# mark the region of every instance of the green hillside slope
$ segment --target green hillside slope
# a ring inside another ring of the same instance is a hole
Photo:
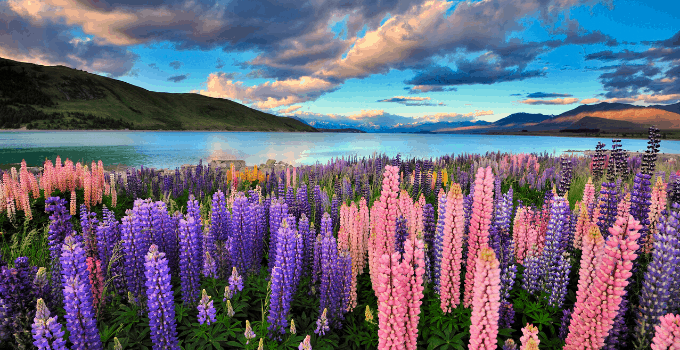
[[[315,128],[293,118],[281,117],[259,111],[229,100],[188,93],[166,93],[154,92],[117,80],[62,66],[43,66],[0,58],[0,128],[57,129],[98,129],[183,130],[266,131],[300,131],[317,132]]]

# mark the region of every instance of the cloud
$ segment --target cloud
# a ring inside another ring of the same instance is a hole
[[[218,57],[215,68],[218,69],[220,69],[224,67],[225,65],[225,63],[219,58]]]
[[[276,113],[283,114],[288,114],[293,112],[303,107],[299,105],[297,106],[292,106],[284,109],[278,110],[278,112]]]
[[[587,99],[584,99],[579,102],[582,104],[588,104],[595,103],[601,101],[597,98],[591,98]]]
[[[377,102],[393,102],[402,104],[408,106],[430,106],[443,105],[443,103],[436,104],[429,102],[423,102],[425,101],[429,101],[432,99],[429,97],[415,97],[399,96],[395,97],[376,101]]]
[[[457,91],[457,88],[453,87],[447,88],[441,87],[443,86],[423,85],[417,85],[412,87],[404,89],[409,90],[409,94],[425,93],[430,92],[446,92]]]
[[[676,94],[662,95],[656,95],[642,94],[630,97],[622,98],[613,98],[602,100],[603,102],[616,103],[614,102],[623,103],[632,103],[640,101],[646,103],[661,103],[672,104],[680,101],[680,93]]]
[[[532,93],[527,95],[527,98],[543,98],[562,97],[570,97],[574,95],[570,94],[567,94],[551,93],[535,92],[537,93]]]
[[[69,26],[63,23],[54,23],[50,21],[34,21],[29,17],[24,17],[12,10],[13,1],[0,2],[0,56],[9,59],[43,65],[61,65],[91,72],[98,72],[108,74],[114,77],[119,77],[128,73],[132,68],[139,57],[126,49],[111,45],[100,44],[96,40],[88,38],[74,37]],[[42,2],[34,1],[33,7],[43,7]]]
[[[524,104],[535,105],[563,105],[572,104],[578,102],[578,98],[555,98],[557,99],[548,100],[544,100],[528,99],[520,101],[516,101]]]
[[[180,69],[183,64],[182,62],[178,61],[173,61],[169,63],[169,66],[175,69],[176,70]]]
[[[321,95],[334,90],[338,88],[338,86],[322,79],[311,77],[302,77],[299,79],[290,79],[281,81],[269,82],[249,87],[243,86],[243,82],[239,81],[235,82],[223,73],[213,73],[207,78],[205,90],[195,90],[191,91],[210,97],[234,99],[250,104],[255,108],[265,108],[269,109],[314,100]]]
[[[147,65],[150,66],[148,67],[155,69],[160,69],[158,68],[156,63],[151,63]]]
[[[179,82],[180,82],[188,78],[189,76],[189,74],[182,74],[184,75],[179,75],[170,77],[166,80],[171,81],[172,81],[176,83]]]

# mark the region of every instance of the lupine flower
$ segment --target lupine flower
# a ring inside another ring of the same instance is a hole
[[[329,324],[326,314],[327,316],[327,309],[324,309],[320,317],[316,322],[317,326],[315,333],[318,334],[325,335],[325,334],[329,329]]]
[[[680,315],[666,314],[660,318],[660,324],[655,327],[656,333],[651,345],[651,350],[671,350],[680,348]]]
[[[226,300],[227,306],[227,314],[229,317],[233,317],[235,314],[235,312],[230,301],[231,300]]]
[[[638,248],[637,241],[641,224],[630,215],[628,221],[618,220],[610,230],[610,236],[606,243],[605,250],[602,260],[598,267],[597,275],[592,288],[588,291],[586,299],[582,302],[575,304],[568,335],[566,341],[565,350],[578,349],[601,349],[604,345],[605,340],[613,324],[621,302],[621,297],[631,275],[632,261],[638,256],[634,253]]]
[[[213,305],[213,301],[211,300],[211,296],[207,295],[206,291],[204,288],[202,291],[202,297],[197,308],[199,312],[198,317],[199,324],[203,325],[206,321],[208,325],[215,322],[216,311]]]
[[[75,236],[71,235],[66,238],[62,248],[62,255],[60,259],[62,270],[62,281],[64,288],[64,308],[66,311],[67,328],[70,333],[69,338],[73,344],[73,350],[95,350],[102,349],[102,345],[94,316],[92,301],[92,296],[89,283],[89,278],[86,266],[85,253],[79,240]]]
[[[488,229],[491,222],[491,217],[493,209],[492,205],[493,201],[493,184],[494,178],[491,167],[484,168],[479,167],[475,181],[475,188],[474,203],[472,209],[474,213],[470,225],[470,232],[468,240],[468,254],[466,268],[464,297],[463,305],[470,308],[472,301],[475,265],[477,259],[477,255],[482,246],[488,243]]]
[[[67,350],[66,341],[63,339],[64,335],[61,324],[57,321],[57,316],[50,317],[50,312],[42,299],[38,299],[37,302],[36,315],[32,327],[32,333],[35,340],[34,345],[40,350]]]
[[[120,342],[117,337],[114,337],[114,350],[122,350],[122,344]]]
[[[199,238],[192,229],[194,222],[194,217],[188,217],[187,220],[181,219],[180,224],[179,240],[180,246],[180,281],[183,301],[186,306],[193,305],[199,298],[199,274],[201,266],[196,254],[200,248],[198,244]]]
[[[93,305],[96,311],[103,297],[104,279],[101,267],[101,262],[91,257],[87,257],[87,268],[89,275],[89,279],[91,287],[93,298]]]
[[[228,285],[226,287],[225,285],[224,296],[223,302],[227,302],[227,300],[232,298],[234,294],[234,293]]]
[[[312,350],[311,341],[311,339],[310,335],[307,335],[303,341],[300,344],[298,348],[298,350]]]
[[[247,340],[246,344],[249,344],[249,341],[254,338],[256,337],[256,335],[253,331],[250,324],[249,320],[246,320],[246,326],[244,334]]]
[[[444,313],[449,313],[452,309],[457,307],[460,301],[460,277],[462,258],[462,248],[464,228],[463,197],[460,186],[454,183],[449,191],[447,201],[446,216],[444,220],[443,239],[442,249],[443,253],[441,264],[440,281],[440,293],[441,307]]]
[[[290,332],[291,334],[295,334],[297,333],[296,330],[295,326],[294,319],[291,319],[290,328]]]
[[[507,338],[503,346],[502,350],[517,350],[517,345],[512,338],[509,338],[508,340]]]
[[[665,212],[659,217],[658,230],[655,238],[652,259],[644,276],[644,280],[640,294],[640,307],[637,315],[635,333],[636,344],[640,349],[648,346],[651,340],[653,327],[658,324],[659,318],[671,310],[672,299],[677,299],[678,295],[674,293],[674,276],[677,272],[677,267],[680,262],[680,244],[678,234],[678,218],[680,214],[675,210],[671,210],[669,214]],[[672,208],[676,209],[680,208],[679,203],[673,203]]]
[[[538,345],[539,341],[538,336],[538,328],[531,324],[527,324],[522,330],[522,335],[520,339],[521,347],[520,345],[520,350],[527,350],[529,341],[532,340]]]
[[[563,310],[563,315],[561,320],[561,324],[559,330],[558,337],[563,340],[565,340],[567,336],[568,332],[568,328],[570,323],[571,317],[571,309],[565,309],[567,310]]]
[[[374,319],[373,314],[369,306],[370,305],[366,305],[365,314],[365,320],[370,323],[374,323]]]
[[[66,205],[67,201],[58,197],[49,197],[45,202],[45,211],[54,213],[49,217],[50,223],[48,242],[50,251],[50,261],[52,261],[52,275],[61,275],[61,265],[58,263],[61,256],[61,250],[65,237],[73,232],[73,227],[70,221],[71,216],[66,209]],[[58,278],[52,278],[53,294],[58,304],[62,298],[62,288]]]
[[[212,278],[217,278],[217,268],[215,260],[214,260],[209,251],[205,251],[204,263],[203,270],[203,274],[205,277]]]
[[[145,270],[147,293],[147,299],[148,313],[151,331],[151,337],[154,350],[167,349],[179,349],[176,329],[175,312],[173,300],[173,294],[168,263],[164,252],[159,252],[157,247],[154,243],[150,248],[146,256]]]
[[[232,274],[229,279],[229,287],[234,293],[242,291],[244,286],[242,276],[239,275],[237,270],[236,267],[233,267],[232,272]]]
[[[500,291],[500,269],[498,260],[495,256],[493,251],[484,243],[479,252],[478,258],[475,264],[475,271],[474,292],[471,299],[472,309],[470,332],[470,349],[495,349],[498,330]]]

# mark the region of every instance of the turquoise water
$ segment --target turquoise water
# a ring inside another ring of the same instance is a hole
[[[449,135],[308,133],[220,132],[162,132],[116,131],[90,132],[86,131],[43,131],[39,132],[0,132],[0,164],[18,163],[25,159],[29,165],[41,166],[47,157],[54,162],[58,154],[61,158],[88,162],[102,160],[105,165],[120,164],[137,167],[174,168],[186,164],[197,164],[200,158],[205,162],[214,159],[243,159],[249,165],[262,164],[269,158],[295,165],[311,165],[317,162],[325,163],[334,157],[349,156],[369,157],[375,153],[385,153],[391,157],[399,153],[406,158],[414,157],[433,158],[447,154],[480,153],[498,150],[515,153],[546,152],[559,154],[568,150],[594,150],[599,140],[611,148],[611,139],[498,135]],[[622,139],[623,148],[632,152],[646,150],[647,139]],[[660,153],[680,153],[680,141],[661,140]]]

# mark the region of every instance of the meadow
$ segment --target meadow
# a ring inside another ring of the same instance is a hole
[[[677,155],[657,155],[660,141],[658,130],[650,127],[648,152],[630,156],[615,139],[609,151],[600,143],[593,157],[494,152],[444,156],[433,159],[402,159],[400,155],[337,158],[324,165],[290,167],[280,173],[214,168],[200,164],[169,175],[144,167],[119,173],[105,171],[101,161],[87,165],[65,160],[46,161],[41,174],[34,176],[23,167],[0,173],[0,349],[546,349],[680,349],[680,279],[674,268],[680,261],[678,222],[680,210],[680,168]]]

